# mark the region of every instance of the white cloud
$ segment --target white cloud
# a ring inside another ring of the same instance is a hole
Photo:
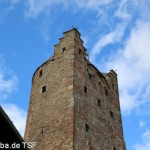
[[[119,17],[123,19],[127,19],[127,21],[130,17],[130,15],[127,8],[128,5],[127,4],[128,0],[123,0],[121,1],[120,2],[118,8],[115,13],[116,16]]]
[[[0,74],[0,99],[6,99],[10,93],[14,91],[15,89],[16,91],[16,87],[15,86],[17,85],[15,85],[17,81],[17,77],[15,76],[13,76],[9,79],[5,79],[3,74]]]
[[[141,19],[148,20],[146,19],[150,20],[149,16],[150,10],[150,1],[148,0],[131,0],[133,1],[127,0],[121,0],[119,4],[117,10],[116,8],[115,16],[116,16],[129,21],[131,19],[135,16]]]
[[[10,73],[9,69],[3,64],[5,63],[0,62],[0,98],[1,100],[6,99],[9,95],[11,93],[16,90],[17,86],[18,79],[17,78],[14,74]],[[2,58],[1,56],[0,58]]]
[[[28,9],[26,15],[29,17],[35,18],[42,12],[44,12],[49,13],[52,5],[57,4],[64,4],[65,0],[28,0],[27,3]]]
[[[39,14],[44,12],[46,13],[50,13],[53,5],[61,5],[63,9],[64,8],[68,8],[71,7],[77,9],[84,9],[82,8],[87,9],[98,10],[99,12],[100,7],[104,7],[102,6],[107,5],[113,2],[113,0],[103,0],[99,1],[95,0],[74,0],[70,1],[66,0],[28,0],[27,3],[27,7],[28,9],[26,15],[29,17],[36,18]]]
[[[140,120],[139,123],[139,127],[142,128],[146,125],[146,122],[142,120]]]
[[[12,104],[6,104],[2,105],[2,106],[6,113],[9,117],[15,126],[22,136],[22,137],[24,136],[24,132],[26,123],[26,119],[27,113],[21,108],[16,105]]]
[[[110,58],[109,62],[106,63],[107,68],[117,70],[119,81],[120,94],[121,106],[123,112],[128,113],[132,111],[133,109],[141,106],[149,101],[150,93],[149,88],[150,90],[150,75],[149,77],[150,71],[150,60],[149,62],[150,54],[150,46],[149,42],[150,36],[150,23],[146,22],[146,23],[142,22],[138,22],[135,27],[132,31],[131,34],[128,39],[124,48],[124,49],[119,50],[114,56]]]
[[[136,144],[134,147],[135,150],[149,150],[150,148],[150,130],[146,130],[148,131],[145,131],[142,137],[143,141],[143,143],[141,144]]]
[[[93,9],[97,9],[98,11],[100,7],[106,5],[107,5],[113,2],[113,0],[103,0],[99,1],[95,0],[75,0],[76,5],[80,8]]]
[[[70,8],[77,10],[82,9],[82,11],[89,10],[94,10],[96,11],[98,16],[107,22],[109,21],[108,18],[114,19],[114,17],[120,18],[124,20],[130,19],[137,14],[138,14],[137,17],[145,17],[149,18],[150,6],[150,1],[144,0],[131,0],[133,1],[127,0],[122,0],[118,2],[116,2],[113,0],[100,0],[102,1],[94,0],[70,0],[72,1],[64,0],[26,0],[25,3],[27,7],[26,15],[29,17],[34,18],[38,17],[43,12],[47,14],[51,13],[51,10],[57,5],[61,5],[62,10],[63,9]],[[14,1],[19,2],[19,0],[11,0],[12,3]],[[110,10],[110,14],[109,12]]]
[[[124,34],[124,32],[126,25],[124,22],[123,24],[119,24],[114,31],[111,32],[101,37],[96,43],[93,47],[91,51],[90,58],[90,60],[93,62],[94,61],[97,54],[99,54],[104,47],[109,44],[113,44],[120,41],[121,39]]]

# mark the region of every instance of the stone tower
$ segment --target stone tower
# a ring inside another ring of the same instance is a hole
[[[59,39],[59,44],[54,46],[54,55],[40,66],[35,72],[32,79],[32,85],[28,115],[25,133],[25,141],[34,142],[38,142],[34,150],[126,150],[123,134],[122,123],[120,109],[117,78],[117,74],[112,70],[108,73],[101,73],[86,57],[86,50],[83,46],[83,42],[80,38],[80,33],[75,28],[63,33],[65,36]]]

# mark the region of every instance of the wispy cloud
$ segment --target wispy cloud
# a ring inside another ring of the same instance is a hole
[[[116,16],[129,21],[129,20],[133,19],[133,17],[141,18],[142,20],[145,19],[143,20],[147,19],[146,20],[148,19],[149,21],[149,15],[148,15],[150,11],[150,1],[148,0],[131,0],[133,1],[127,0],[121,0],[119,4],[115,14]]]
[[[24,133],[26,122],[27,113],[21,108],[14,104],[8,103],[10,104],[6,104],[2,105],[2,106],[9,117],[15,126],[22,136],[24,136]]]
[[[18,78],[13,74],[9,72],[11,72],[8,68],[4,63],[4,62],[1,61],[0,64],[0,98],[1,100],[6,99],[9,95],[11,93],[16,90],[17,86]],[[2,61],[2,57],[0,57],[1,59]]]
[[[147,123],[145,121],[141,120],[139,122],[139,127],[141,128],[145,127]]]
[[[27,0],[27,9],[26,13],[27,17],[35,18],[38,17],[39,14],[44,12],[44,13],[48,14],[46,13],[50,13],[52,8],[50,7],[55,4],[55,5],[58,4],[64,4],[65,2],[65,0],[38,0],[38,3],[37,0]]]
[[[101,53],[102,49],[106,46],[120,41],[122,36],[123,36],[125,27],[127,27],[128,32],[129,32],[134,28],[130,26],[131,23],[131,21],[133,26],[137,21],[139,21],[143,22],[150,21],[150,18],[148,17],[150,13],[150,1],[145,0],[141,1],[135,0],[132,1],[128,0],[121,0],[117,5],[116,3],[114,8],[114,1],[109,1],[108,5],[106,5],[106,7],[101,8],[100,6],[98,10],[98,11],[100,15],[99,16],[100,24],[104,24],[105,26],[109,24],[108,28],[109,32],[100,37],[93,47],[91,51],[91,61],[93,61],[97,55]],[[97,6],[99,6],[98,3],[97,1]],[[109,10],[107,8],[108,6]],[[113,28],[116,27],[116,29]],[[110,11],[111,13],[108,12]]]
[[[28,0],[27,3],[27,10],[26,15],[29,17],[34,18],[38,17],[38,15],[44,12],[45,13],[50,13],[53,5],[63,5],[61,6],[65,9],[71,7],[75,9],[83,9],[83,8],[87,10],[88,9],[95,10],[99,11],[100,8],[113,2],[115,0],[103,0],[99,1],[95,0],[74,0],[70,1],[66,0],[38,0],[38,3],[37,0]]]
[[[20,0],[1,0],[0,2],[1,6],[0,11],[0,23],[4,22],[5,20],[5,19],[10,12],[14,9],[16,4],[20,2]]]
[[[106,65],[108,69],[113,68],[117,70],[119,81],[120,93],[122,110],[127,113],[131,112],[133,109],[141,106],[146,103],[150,101],[149,97],[150,95],[149,89],[150,85],[150,76],[149,78],[150,70],[150,60],[149,62],[150,54],[150,50],[149,52],[150,47],[149,43],[150,35],[150,22],[142,23],[144,22],[137,22],[136,26],[135,27],[132,31],[128,39],[124,48],[120,50],[110,58],[110,60]]]
[[[99,1],[95,0],[81,0],[83,1],[79,0],[76,0],[74,1],[76,5],[80,8],[92,9],[99,10],[99,8],[109,4],[113,2],[115,0],[103,0]]]
[[[96,43],[93,47],[91,51],[90,58],[91,61],[94,62],[96,55],[99,54],[106,45],[113,44],[120,41],[121,40],[123,35],[124,35],[124,32],[126,25],[124,22],[123,24],[119,24],[114,31],[111,32],[101,37]]]
[[[143,134],[142,137],[143,143],[141,144],[136,144],[134,147],[135,150],[149,150],[150,148],[150,130],[146,130]]]

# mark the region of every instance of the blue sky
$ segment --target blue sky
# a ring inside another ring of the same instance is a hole
[[[58,43],[59,39],[64,31],[71,29],[73,27],[77,27],[80,32],[86,48],[89,54],[90,60],[101,72],[107,72],[111,69],[115,69],[118,75],[119,85],[120,99],[122,114],[124,133],[127,149],[128,150],[150,150],[150,75],[150,0],[0,0],[0,103],[20,132],[23,136],[30,95],[31,83],[32,76],[37,67],[53,54],[53,45]]]

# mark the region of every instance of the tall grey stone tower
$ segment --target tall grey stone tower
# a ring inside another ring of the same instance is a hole
[[[35,72],[32,79],[32,85],[28,115],[25,133],[25,141],[37,142],[37,146],[33,150],[126,150],[123,134],[122,123],[119,99],[117,78],[117,74],[112,70],[108,73],[101,73],[86,57],[86,50],[83,46],[83,42],[80,38],[80,33],[75,28],[63,33],[65,36],[59,39],[59,44],[55,45],[54,50],[54,55],[40,66]]]

